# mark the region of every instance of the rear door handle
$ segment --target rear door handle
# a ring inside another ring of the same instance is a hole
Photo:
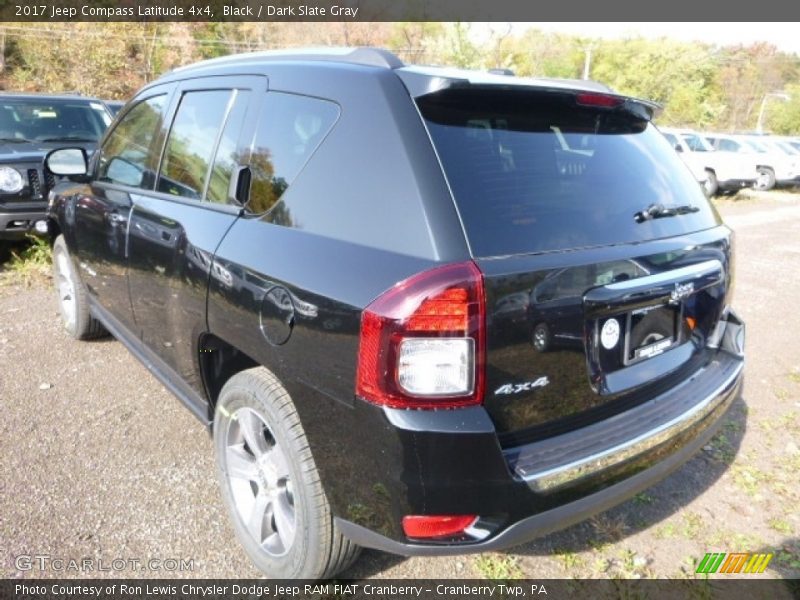
[[[249,166],[243,165],[239,165],[233,169],[230,182],[228,194],[229,199],[235,201],[239,206],[244,207],[249,200],[251,180],[251,170]]]

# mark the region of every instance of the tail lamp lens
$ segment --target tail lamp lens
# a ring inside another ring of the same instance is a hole
[[[359,396],[373,403],[398,408],[450,408],[481,403],[483,391],[485,305],[482,276],[477,266],[469,261],[439,267],[416,275],[394,286],[367,307],[362,317],[356,389]]]
[[[451,537],[462,533],[468,528],[475,523],[478,518],[476,515],[437,515],[433,516],[421,515],[404,516],[402,523],[404,532],[408,538],[434,538]]]

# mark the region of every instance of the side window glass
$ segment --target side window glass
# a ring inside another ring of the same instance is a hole
[[[112,132],[103,147],[100,156],[97,175],[97,180],[145,189],[152,189],[154,182],[154,169],[157,162],[153,147],[153,141],[157,134],[162,123],[164,106],[166,102],[166,95],[159,95],[147,99],[134,106]]]
[[[236,91],[235,103],[228,116],[220,139],[211,173],[206,199],[212,203],[228,203],[228,192],[232,174],[234,169],[241,161],[239,153],[239,141],[241,136],[250,95],[249,91]]]
[[[339,106],[331,101],[286,93],[268,92],[258,126],[251,160],[252,180],[249,208],[253,213],[262,213],[271,209],[296,177],[337,120],[339,113]]]
[[[233,92],[229,90],[213,90],[209,91],[186,92],[182,97],[168,137],[166,148],[157,186],[158,191],[188,198],[198,199],[202,197],[216,142]]]

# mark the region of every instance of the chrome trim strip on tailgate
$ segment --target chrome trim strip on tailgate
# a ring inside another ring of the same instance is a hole
[[[650,275],[605,285],[604,287],[609,290],[619,291],[638,288],[642,287],[646,288],[676,281],[682,281],[687,279],[704,277],[704,276],[715,273],[723,273],[723,266],[719,260],[714,259],[691,265]]]

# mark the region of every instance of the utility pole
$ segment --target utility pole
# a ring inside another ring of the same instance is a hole
[[[584,62],[584,66],[582,79],[586,80],[590,79],[591,66],[592,54],[594,46],[593,42],[584,48],[585,58]]]

